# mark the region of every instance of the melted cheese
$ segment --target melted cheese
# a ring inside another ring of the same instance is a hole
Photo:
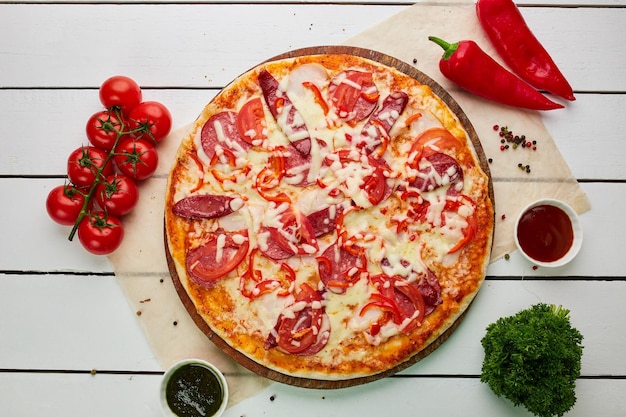
[[[194,223],[192,229],[197,236],[224,226],[228,230],[248,230],[250,247],[266,250],[271,236],[263,227],[273,227],[282,232],[285,239],[295,245],[293,230],[286,230],[280,219],[289,205],[269,203],[248,187],[269,158],[269,151],[311,135],[310,164],[293,167],[274,192],[285,191],[303,214],[307,214],[331,206],[330,218],[336,217],[335,204],[342,203],[345,211],[350,207],[349,199],[362,208],[345,214],[343,226],[347,236],[366,251],[369,273],[399,276],[411,281],[426,270],[426,262],[455,263],[459,255],[446,254],[463,236],[472,207],[464,204],[457,213],[445,212],[446,186],[422,194],[422,199],[430,205],[425,223],[410,223],[408,230],[399,232],[396,225],[407,219],[407,202],[399,202],[399,192],[373,208],[363,188],[366,178],[374,171],[367,160],[341,161],[332,154],[335,149],[352,148],[351,138],[360,137],[365,121],[350,125],[342,122],[332,108],[326,115],[313,90],[303,84],[312,82],[326,98],[330,81],[329,73],[319,63],[293,67],[287,75],[279,77],[280,87],[276,95],[286,94],[300,117],[287,124],[290,107],[285,105],[276,122],[264,104],[268,139],[247,152],[236,147],[237,166],[250,165],[251,171],[232,181],[218,182],[210,175],[205,175],[205,188],[243,196],[231,201],[231,208],[238,212],[222,219]],[[365,340],[375,346],[402,332],[411,318],[400,324],[387,322],[376,336],[369,335],[370,325],[378,320],[382,312],[374,307],[359,315],[374,290],[364,276],[342,294],[325,291],[323,303],[314,303],[314,308],[324,308],[328,318],[315,331],[321,335],[330,331],[328,347],[316,355],[321,363],[331,363],[343,341]],[[382,120],[398,119],[389,134],[393,139],[400,130],[408,139],[393,144],[384,156],[392,171],[388,184],[421,174],[407,166],[405,157],[393,158],[388,155],[406,155],[412,144],[411,139],[427,128],[451,124],[439,116],[438,104],[429,98],[422,100],[419,87],[409,92],[410,101],[406,111],[400,115],[393,111],[385,112],[377,116]],[[270,292],[251,301],[245,300],[232,303],[233,321],[241,334],[258,334],[261,339],[276,333],[273,329],[280,314],[292,317],[303,307],[302,303],[293,304],[293,295],[282,297]],[[294,256],[284,261],[294,269],[297,278],[291,285],[292,290],[307,282],[322,288],[315,258],[338,238],[335,232],[319,238],[319,252],[312,247],[304,247],[311,256]],[[274,277],[280,273],[280,261],[254,264],[264,277]],[[207,170],[210,162],[201,148],[198,129],[195,144],[199,158]],[[375,78],[382,101],[389,93],[387,86],[377,73]],[[238,291],[239,277],[223,282],[232,295]],[[222,127],[216,124],[217,137],[227,147],[234,145],[224,135]],[[367,349],[351,351],[350,360],[367,359]],[[434,181],[448,182],[456,173],[450,170]],[[216,261],[222,258],[225,242],[223,238],[218,245]],[[371,139],[377,137],[376,127],[372,126],[365,134]],[[409,116],[416,113],[422,114],[406,127],[405,122]],[[246,236],[235,235],[233,241],[243,243]],[[298,186],[304,180],[314,185],[308,187]],[[320,188],[314,182],[319,178],[326,187]],[[236,271],[241,276],[246,269],[245,264]],[[331,195],[335,187],[342,191],[340,195]],[[355,276],[359,271],[355,268],[347,273]],[[334,81],[350,83],[346,78]],[[426,248],[420,236],[429,243]],[[387,213],[395,213],[392,220]],[[254,132],[246,132],[251,138]]]

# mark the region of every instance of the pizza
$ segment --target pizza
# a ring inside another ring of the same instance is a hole
[[[265,62],[239,76],[204,107],[190,134],[182,140],[167,182],[165,210],[166,251],[173,275],[190,310],[215,341],[253,370],[263,369],[298,380],[348,381],[385,375],[407,366],[437,345],[433,343],[458,321],[483,283],[490,255],[494,213],[489,176],[479,144],[473,142],[458,115],[426,84],[390,65],[348,53],[321,53],[290,56]]]

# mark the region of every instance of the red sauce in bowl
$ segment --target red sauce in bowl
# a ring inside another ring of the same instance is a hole
[[[574,238],[574,233],[571,221],[568,215],[561,209],[551,205],[543,204],[531,208],[520,216],[517,232],[517,236],[521,249],[530,257],[541,262],[553,262],[563,257],[569,250],[572,246]]]

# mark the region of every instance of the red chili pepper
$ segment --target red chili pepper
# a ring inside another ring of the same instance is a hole
[[[530,30],[515,3],[511,0],[478,0],[476,4],[477,15],[481,25],[505,63],[518,75],[536,88],[545,90],[569,100],[575,100],[571,87],[548,53]]]
[[[432,36],[428,38],[446,50],[439,64],[441,72],[449,79],[468,91],[481,97],[511,106],[537,110],[549,110],[563,108],[563,106],[548,99],[527,83],[503,67],[487,54],[474,42],[470,40],[466,40],[451,44],[438,38]]]

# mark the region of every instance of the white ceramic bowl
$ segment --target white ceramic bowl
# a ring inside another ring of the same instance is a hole
[[[203,367],[209,370],[216,378],[221,387],[222,393],[222,401],[218,410],[211,416],[206,417],[218,417],[222,415],[226,408],[228,403],[229,394],[227,382],[225,377],[219,369],[214,365],[206,361],[199,359],[185,359],[173,364],[165,373],[162,380],[160,388],[160,400],[161,406],[164,416],[169,417],[178,417],[178,415],[173,412],[168,403],[167,398],[167,387],[170,380],[176,371],[184,367],[194,365]]]
[[[576,212],[566,203],[557,199],[544,198],[533,202],[525,207],[520,213],[516,220],[514,230],[514,238],[517,248],[524,257],[531,262],[539,266],[550,267],[557,267],[565,265],[573,259],[578,253],[582,245],[583,237],[583,232]],[[570,219],[573,231],[573,239],[571,247],[563,256],[556,260],[549,262],[541,261],[534,259],[525,252],[521,246],[518,237],[518,226],[523,215],[529,210],[540,205],[550,205],[558,208],[565,212]]]

